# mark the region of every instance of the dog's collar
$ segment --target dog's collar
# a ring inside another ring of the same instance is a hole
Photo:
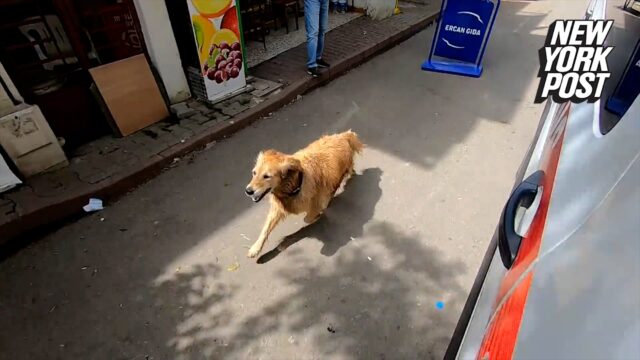
[[[295,196],[299,194],[300,193],[303,181],[303,174],[305,174],[301,171],[300,170],[299,182],[298,186],[291,192],[286,194],[289,196]]]

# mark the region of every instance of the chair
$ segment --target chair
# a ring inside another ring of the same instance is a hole
[[[267,31],[265,23],[265,17],[267,16],[266,3],[264,0],[240,0],[240,13],[242,20],[242,26],[243,34],[248,38],[252,38],[261,42],[262,42],[265,50],[267,49],[266,44],[266,37]]]
[[[273,6],[276,12],[284,21],[285,26],[287,35],[289,32],[289,13],[293,12],[295,19],[296,26],[296,30],[299,30],[299,22],[298,18],[300,14],[300,8],[297,0],[273,0]]]

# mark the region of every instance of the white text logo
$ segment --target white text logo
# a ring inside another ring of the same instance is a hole
[[[553,23],[549,29],[544,47],[539,50],[540,68],[538,75],[541,79],[535,102],[540,103],[550,97],[559,104],[568,101],[579,103],[585,101],[594,102],[601,97],[604,84],[610,75],[607,57],[613,48],[604,46],[606,37],[612,26],[614,20],[558,20]]]

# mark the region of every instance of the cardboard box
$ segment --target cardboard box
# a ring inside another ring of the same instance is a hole
[[[38,106],[33,106],[22,104],[17,107],[16,111],[0,118],[0,143],[22,174],[26,177],[68,165],[67,159],[56,137],[49,126]]]

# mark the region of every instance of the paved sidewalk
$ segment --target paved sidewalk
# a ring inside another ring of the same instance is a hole
[[[394,46],[430,25],[437,17],[441,3],[436,1],[426,5],[401,3],[403,13],[381,21],[374,21],[364,16],[327,33],[326,57],[332,64],[331,69],[318,79],[312,79],[304,73],[305,53],[304,44],[283,53],[251,69],[250,73],[255,77],[252,92],[243,94],[214,106],[208,106],[194,101],[188,102],[182,110],[184,118],[173,121],[164,121],[125,138],[105,137],[80,148],[70,158],[70,167],[29,179],[26,185],[14,191],[0,195],[0,246],[6,245],[10,240],[17,239],[36,229],[57,223],[65,219],[82,214],[82,208],[92,196],[103,199],[106,203],[148,180],[179,161],[189,153],[212,145],[246,126],[295,100],[301,95],[330,81],[381,52]]]

